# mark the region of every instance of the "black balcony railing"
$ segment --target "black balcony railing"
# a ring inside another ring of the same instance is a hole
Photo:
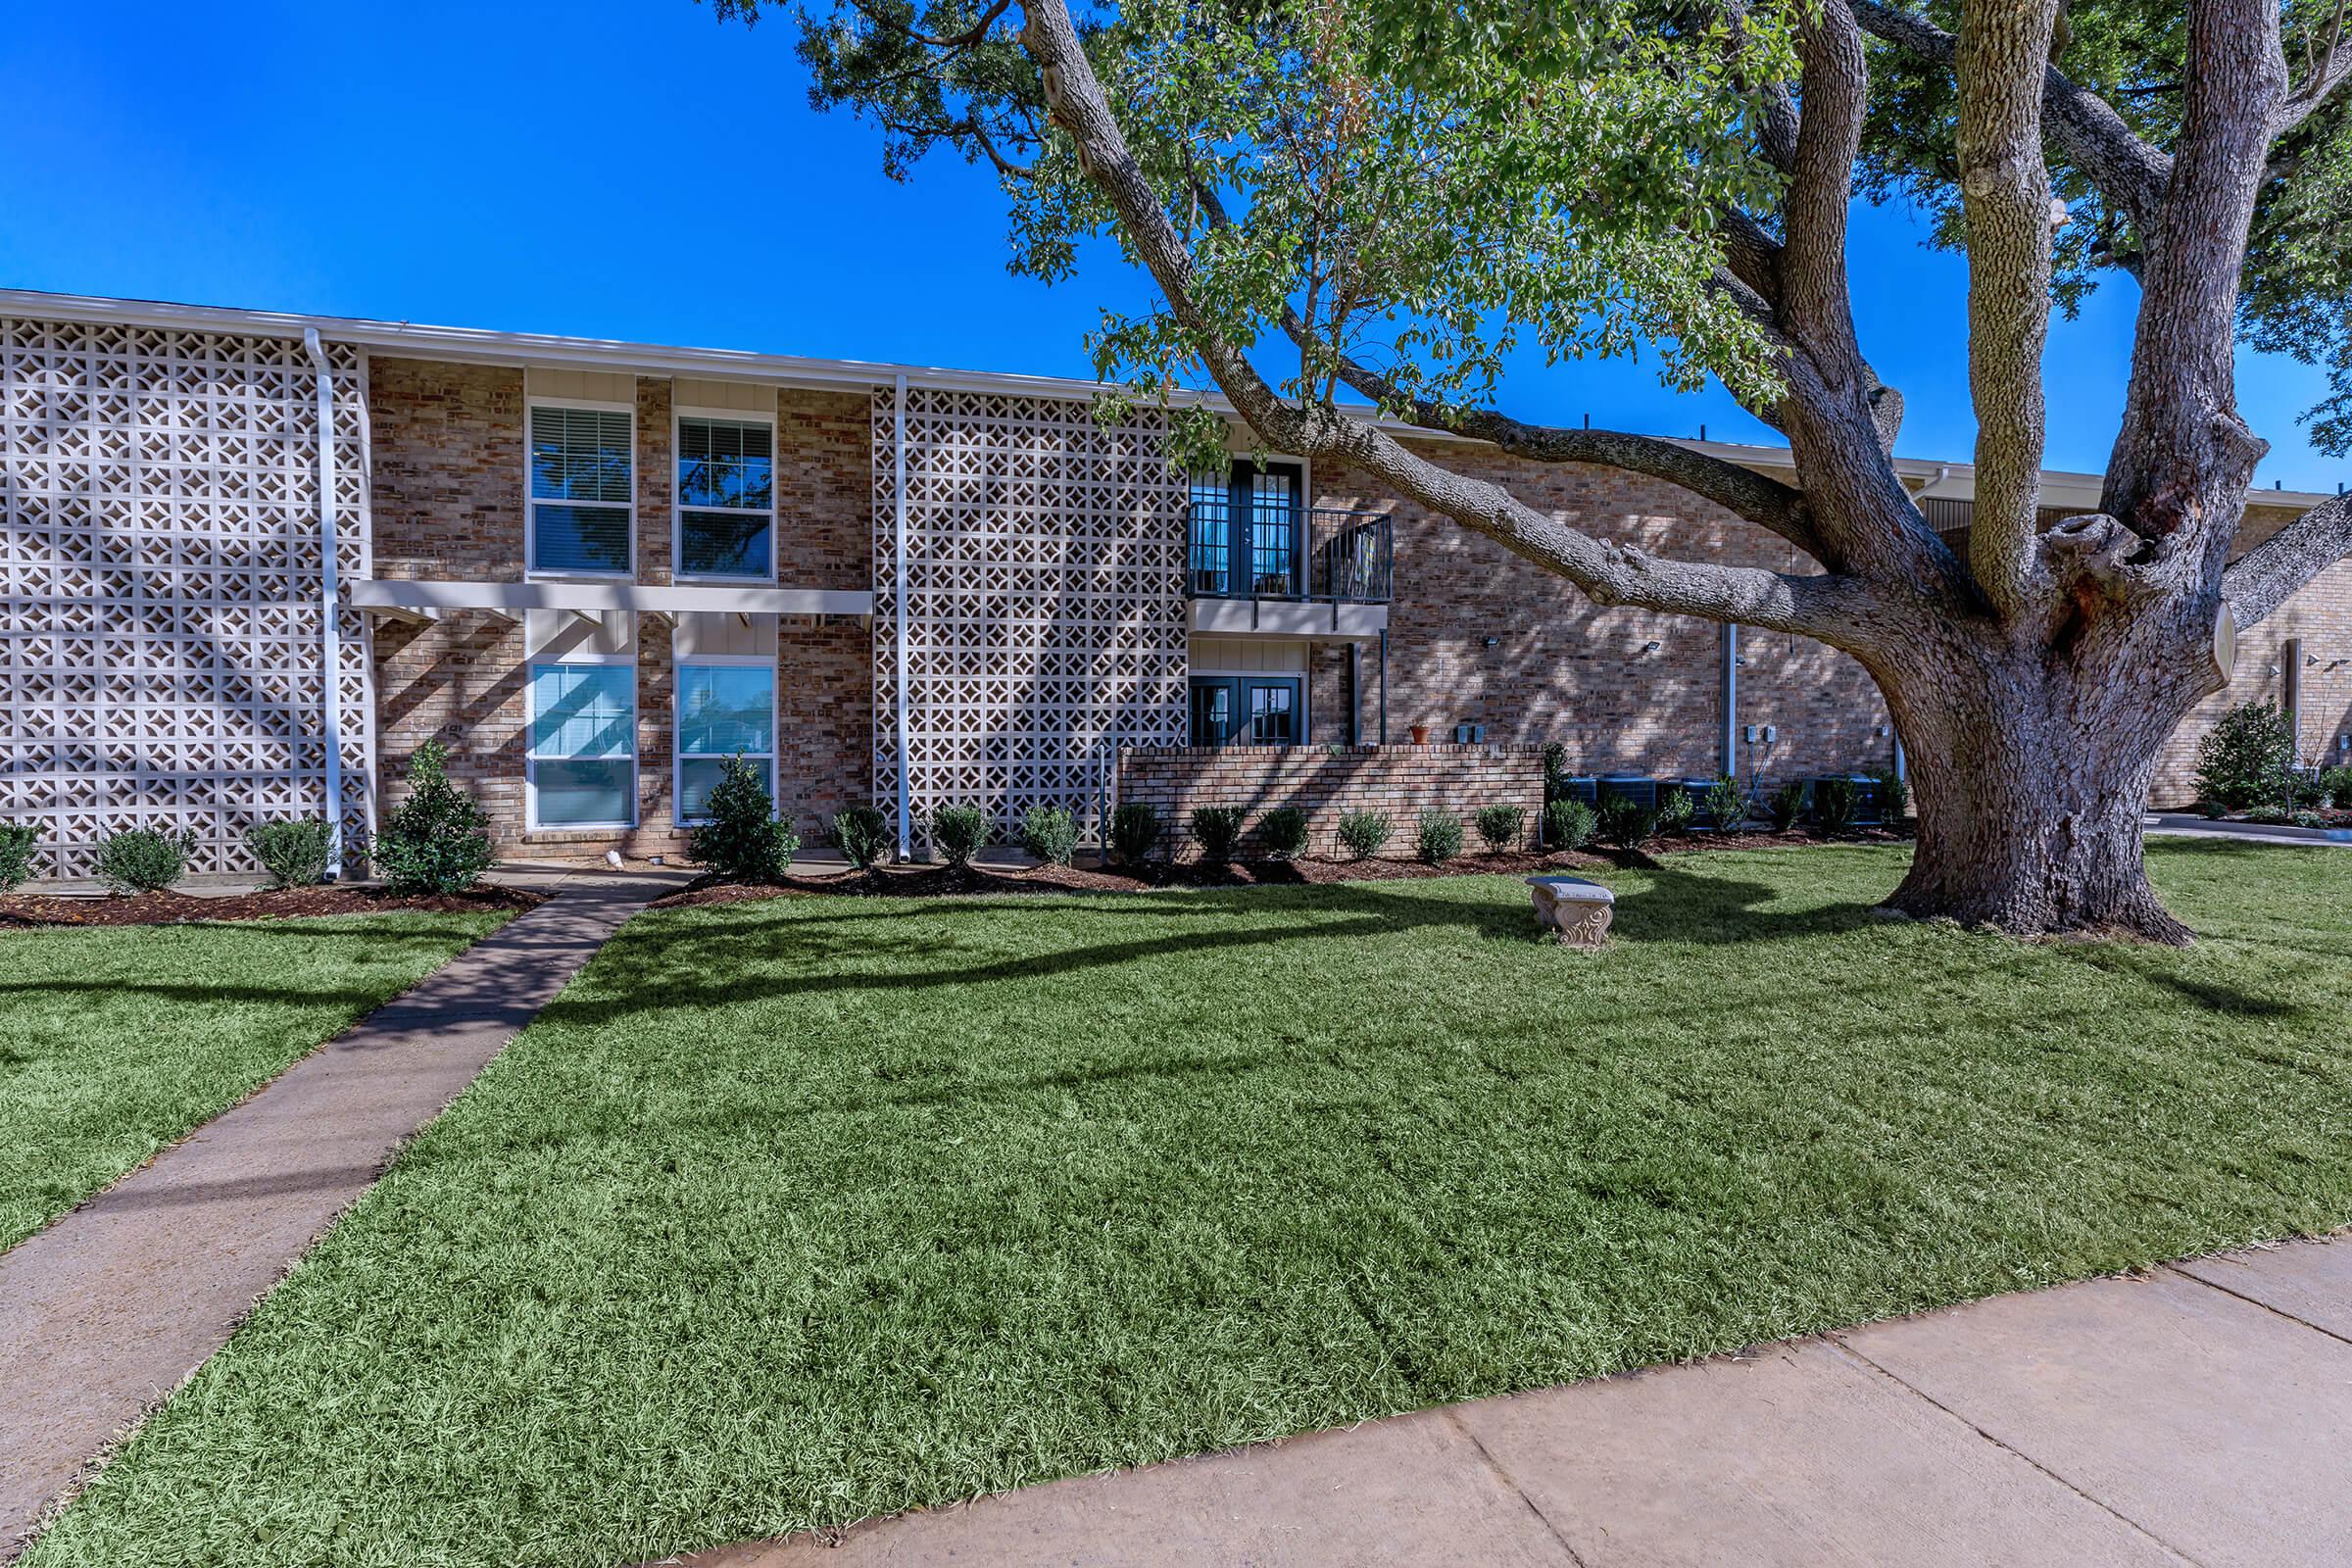
[[[1253,508],[1250,516],[1237,520],[1229,501],[1197,496],[1188,506],[1188,592],[1194,597],[1295,600],[1384,604],[1393,596],[1393,541],[1391,520],[1388,514],[1328,509]]]

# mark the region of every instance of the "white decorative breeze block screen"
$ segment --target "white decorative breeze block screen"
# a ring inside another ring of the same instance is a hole
[[[36,875],[86,875],[102,836],[134,825],[194,834],[196,870],[249,870],[243,832],[259,818],[325,815],[327,710],[322,638],[316,373],[301,340],[0,318],[0,819],[42,827]],[[336,435],[339,568],[347,580],[369,568],[365,358],[352,347],[329,346]],[[347,834],[370,826],[370,672],[364,616],[339,612],[340,666],[333,678]]]
[[[1116,428],[1099,425],[1088,402],[910,388],[906,423],[907,545],[901,561],[896,531],[895,389],[883,388],[873,402],[875,584],[874,777],[878,801],[894,802],[898,786],[896,624],[901,594],[907,606],[906,770],[909,805],[918,829],[934,806],[970,803],[988,809],[1004,838],[1036,804],[1068,807],[1092,832],[1114,746],[1184,743],[1187,613],[1184,596],[1183,484],[1166,465],[1167,416],[1148,409]]]

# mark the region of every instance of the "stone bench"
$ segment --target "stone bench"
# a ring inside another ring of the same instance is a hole
[[[1614,897],[1612,890],[1587,879],[1564,875],[1527,876],[1538,920],[1544,930],[1562,944],[1586,951],[1595,951],[1603,946],[1612,921]]]

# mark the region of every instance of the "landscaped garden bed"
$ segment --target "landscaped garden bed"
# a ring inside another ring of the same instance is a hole
[[[2193,949],[2024,943],[1871,914],[1904,868],[1898,847],[1663,857],[1592,871],[1618,894],[1615,938],[1597,956],[1541,944],[1516,876],[982,901],[788,899],[662,911],[634,920],[328,1236],[30,1550],[31,1568],[128,1563],[612,1564],[1634,1366],[2345,1223],[2352,1207],[2352,857],[2191,839],[2150,847],[2161,894],[2200,934]]]
[[[125,895],[88,896],[23,894],[0,896],[0,927],[158,925],[196,922],[234,922],[300,917],[389,913],[443,914],[515,913],[534,906],[547,896],[530,890],[483,884],[456,893],[395,893],[378,886],[321,884],[211,896],[162,890]]]

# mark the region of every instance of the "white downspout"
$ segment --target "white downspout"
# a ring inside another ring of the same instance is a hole
[[[894,409],[894,469],[897,586],[895,612],[896,665],[897,833],[899,858],[903,862],[911,857],[907,717],[908,648],[906,624],[908,596],[910,589],[907,550],[906,425],[907,379],[903,372],[896,377]]]
[[[343,867],[344,836],[339,687],[340,663],[339,621],[339,549],[336,493],[337,480],[331,368],[317,328],[305,327],[303,344],[316,369],[321,565],[321,643],[323,677],[324,780],[329,836],[326,874],[329,880],[339,880]]]

